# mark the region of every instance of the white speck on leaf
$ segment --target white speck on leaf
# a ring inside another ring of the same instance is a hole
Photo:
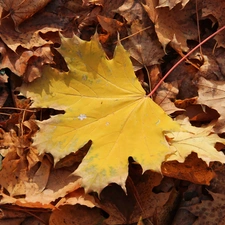
[[[83,120],[87,118],[88,117],[84,114],[80,114],[77,118],[80,120]]]
[[[111,123],[108,122],[107,121],[105,125],[107,126]]]

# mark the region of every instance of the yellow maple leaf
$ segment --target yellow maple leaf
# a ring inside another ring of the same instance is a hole
[[[170,145],[165,138],[164,132],[180,132],[180,125],[174,121],[155,103],[148,97],[145,94],[133,71],[132,65],[128,54],[119,43],[116,48],[113,60],[108,60],[96,37],[89,42],[84,41],[75,36],[71,39],[62,37],[62,44],[59,51],[64,57],[67,63],[69,69],[68,73],[62,73],[48,66],[45,67],[42,77],[29,84],[24,84],[20,90],[26,97],[31,97],[34,102],[32,107],[48,107],[65,110],[65,114],[53,116],[47,120],[38,122],[40,130],[34,138],[34,145],[36,145],[40,153],[46,152],[50,152],[54,157],[55,162],[72,152],[76,151],[81,147],[89,140],[93,141],[92,146],[75,173],[83,178],[83,183],[87,190],[92,190],[99,191],[110,182],[115,182],[124,187],[127,175],[128,157],[131,156],[142,165],[143,170],[150,169],[156,171],[160,171],[162,162],[178,151],[175,147]],[[225,156],[222,160],[225,162]]]

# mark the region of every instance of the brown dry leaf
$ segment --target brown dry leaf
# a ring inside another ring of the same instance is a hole
[[[19,55],[14,52],[10,49],[2,42],[0,40],[0,44],[1,62],[0,69],[7,68],[8,68],[14,73],[20,76],[21,76],[25,73],[27,65],[27,61],[33,56],[33,52],[29,50],[21,52],[21,54]]]
[[[204,77],[205,79],[212,80],[224,80],[224,77],[221,71],[220,65],[216,56],[214,56],[212,48],[214,47],[203,47],[202,50],[203,54],[199,53],[200,52],[195,52],[188,57],[189,61],[193,61],[193,59],[196,63],[193,64],[198,65],[199,65],[199,69],[195,75],[195,77]],[[223,55],[219,56],[222,57],[222,56]]]
[[[50,213],[48,210],[40,209],[32,209],[20,207],[13,205],[1,205],[0,208],[0,224],[3,225],[22,225],[20,224],[26,225],[44,225],[48,224],[49,216],[50,218]]]
[[[45,27],[39,30],[32,30],[20,32],[18,32],[14,30],[12,22],[7,18],[2,21],[2,22],[0,26],[0,36],[4,43],[11,49],[12,49],[15,53],[19,45],[27,49],[33,49],[34,47],[38,47],[42,46],[46,44],[50,44],[54,43],[51,40],[47,41],[42,38],[41,38],[40,34],[42,33],[46,33],[50,31],[53,32],[59,31],[61,29],[57,28],[49,27]]]
[[[24,195],[24,194],[26,190],[24,182],[29,180],[28,179],[26,161],[24,157],[19,157],[16,152],[17,151],[10,151],[6,156],[2,162],[2,169],[0,172],[0,185],[5,188],[11,197],[22,195]],[[5,201],[2,198],[1,202]]]
[[[192,182],[196,184],[202,184],[209,185],[215,174],[211,169],[209,169],[207,165],[202,159],[198,158],[196,153],[191,153],[191,155],[187,156],[183,164],[176,161],[163,162],[162,167],[162,174],[169,177],[176,178],[182,180],[186,180]]]
[[[198,71],[196,68],[191,65],[187,64],[184,62],[183,62],[178,65],[177,64],[176,70],[174,70],[169,74],[171,75],[167,77],[165,81],[169,83],[172,83],[173,86],[177,87],[179,91],[176,97],[176,99],[181,99],[183,100],[188,98],[192,98],[197,96],[197,86],[195,83],[195,78],[196,74]],[[176,60],[172,61],[169,63],[169,67],[174,65],[178,60],[177,58]]]
[[[158,215],[169,198],[170,192],[164,193],[159,193],[157,194],[151,191],[155,186],[159,185],[162,179],[161,175],[155,172],[147,171],[141,176],[142,170],[132,175],[134,177],[128,177],[126,182],[127,192],[127,196],[124,191],[120,186],[116,184],[112,184],[103,189],[100,195],[99,206],[110,215],[105,221],[105,223],[110,225],[117,224],[124,224],[137,223],[141,217],[144,219],[154,217],[156,218],[158,212]]]
[[[51,215],[49,221],[49,225],[80,225],[82,224],[87,225],[91,225],[102,224],[103,219],[104,219],[102,215],[101,214],[101,210],[97,208],[88,208],[88,207],[77,204],[75,205],[68,205],[60,206],[59,209],[55,209]]]
[[[203,0],[205,1],[202,1],[203,6],[202,11],[202,17],[207,17],[212,20],[213,23],[218,22],[218,29],[224,26],[225,22],[224,9],[225,11],[225,3],[223,0],[213,1],[207,0]],[[225,32],[223,29],[223,31],[216,35],[215,38],[219,48],[220,46],[224,48],[225,48]],[[215,19],[216,17],[216,21]]]
[[[102,28],[110,34],[116,33],[120,30],[123,25],[123,23],[122,23],[117,20],[109,18],[99,15],[97,15],[97,18]]]
[[[28,82],[32,82],[34,80],[39,77],[41,77],[43,66],[43,65],[48,64],[54,64],[53,57],[53,55],[51,51],[50,45],[46,45],[38,48],[33,52],[33,56],[27,61],[27,68],[24,74],[23,73],[24,80]]]
[[[14,22],[15,26],[17,27],[24,21],[32,16],[41,9],[47,5],[50,1],[51,0],[40,0],[36,1],[30,0],[16,0],[18,1],[10,0],[0,0],[0,4],[6,12],[8,12]]]
[[[46,172],[47,174],[48,166],[46,171],[42,170],[46,168],[46,164],[40,169],[41,170],[36,172],[34,177],[28,182],[25,183],[26,190],[25,195],[26,195],[24,199],[21,199],[21,202],[28,203],[35,203],[48,204],[57,199],[63,197],[67,194],[81,187],[81,180],[80,178],[75,176],[71,176],[72,172],[70,170],[66,169],[55,169],[50,171],[49,176],[43,176],[46,177],[46,178],[44,182],[42,180],[42,176],[36,174],[39,173],[43,174]],[[32,180],[35,178],[36,178],[36,180]]]
[[[154,26],[148,17],[140,2],[132,0],[134,1],[127,1],[120,7],[116,11],[126,19],[130,25],[128,32],[128,38],[121,42],[125,48],[129,51],[134,68],[135,72],[136,71],[144,67],[150,66],[155,64],[159,64],[159,62],[164,55],[164,53],[159,42],[156,34],[155,33]]]
[[[199,122],[208,123],[212,121],[213,120],[217,120],[219,117],[220,116],[218,112],[215,110],[206,106],[200,105],[190,105],[185,108],[185,111],[184,115],[189,117],[189,120],[192,122]]]
[[[172,100],[174,101],[176,98],[177,93],[178,95],[178,89],[171,84],[163,82],[162,84],[157,91],[157,93],[154,100],[158,105],[160,105],[167,114],[171,114],[178,111],[183,111],[185,110],[176,107],[174,103],[175,102],[170,101]]]
[[[185,5],[190,1],[188,0],[159,0],[158,7],[158,8],[163,7],[169,7],[170,9],[174,8],[177,4],[181,3],[183,8],[184,6],[185,8]]]
[[[225,165],[223,164],[218,163],[214,163],[213,165],[213,169],[216,175],[212,180],[209,187],[208,188],[210,191],[222,194],[225,194],[224,183],[225,185]]]
[[[125,0],[123,4],[115,10],[113,10],[123,16],[126,20],[128,24],[130,24],[134,21],[137,20],[142,21],[143,19],[143,8],[139,1],[135,0]],[[145,16],[146,18],[146,15]]]
[[[146,22],[137,20],[134,20],[131,25],[130,29],[128,31],[128,36],[129,38],[124,41],[122,41],[122,43],[126,50],[128,50],[131,56],[132,63],[135,71],[141,69],[141,68],[153,65],[158,64],[164,55],[163,51],[156,35],[154,29],[151,25],[150,21]],[[150,27],[149,28],[145,30],[146,27]]]
[[[171,41],[173,48],[175,45],[175,49],[179,49],[183,51],[188,51],[187,42],[186,44],[187,39],[196,40],[197,38],[197,27],[195,23],[192,19],[192,17],[196,12],[194,0],[190,0],[188,4],[183,8],[182,8],[181,4],[177,5],[172,9],[170,11],[169,7],[157,8],[157,0],[147,0],[144,7],[150,18],[155,25],[155,30],[160,41],[165,51],[165,49],[167,44]],[[199,7],[200,9],[200,4]]]
[[[225,97],[225,90],[224,92],[225,82],[223,81],[210,81],[205,79],[201,77],[199,80],[198,85],[199,89],[198,92],[199,96],[196,103],[206,105],[216,110],[217,110],[220,115],[220,116],[214,128],[214,129],[217,133],[221,133],[225,132],[225,123],[224,110],[225,104],[224,106],[223,100]]]
[[[171,193],[167,191],[165,194],[162,190],[159,194],[158,192],[157,194],[153,192],[153,188],[158,185],[159,185],[162,180],[162,178],[161,174],[155,173],[151,171],[146,171],[140,178],[138,182],[135,185],[133,181],[132,182],[132,184],[127,184],[127,189],[128,193],[130,193],[136,201],[135,202],[134,208],[131,214],[129,219],[131,223],[137,222],[140,217],[140,216],[144,219],[153,217],[152,218],[156,219],[160,214],[163,209],[169,198]],[[129,179],[127,182],[129,183]]]
[[[0,224],[3,225],[21,225],[21,224],[25,219],[27,217],[27,213],[22,211],[13,210],[13,207],[9,208],[4,208],[4,206],[0,206]]]
[[[19,76],[23,76],[26,81],[30,82],[37,78],[41,76],[42,68],[43,64],[53,64],[53,55],[52,53],[49,45],[42,46],[33,51],[31,50],[23,50],[19,52],[15,53],[10,49],[2,42],[0,40],[0,51],[2,59],[1,61],[0,68],[1,69],[5,68],[9,68],[13,73]]]
[[[214,193],[210,191],[209,192],[210,194],[213,198],[213,200],[208,200],[202,201],[200,204],[196,204],[185,208],[199,218],[194,222],[194,225],[208,225],[206,224],[215,225],[221,225],[225,224],[225,215],[224,211],[225,207],[225,196],[224,194]]]
[[[5,157],[7,154],[7,153],[15,150],[15,147],[14,146],[19,143],[17,139],[16,133],[12,130],[9,132],[5,132],[1,127],[0,130],[0,154]]]

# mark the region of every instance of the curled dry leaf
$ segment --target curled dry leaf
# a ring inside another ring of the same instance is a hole
[[[181,3],[183,8],[184,6],[185,8],[185,5],[190,1],[188,0],[159,0],[159,2],[157,8],[165,7],[169,7],[169,9],[170,9],[174,8],[177,4]]]
[[[169,143],[171,140],[171,145],[175,147],[177,150],[175,154],[173,154],[167,158],[167,161],[173,160],[177,160],[179,162],[184,162],[184,159],[192,152],[196,152],[200,158],[204,161],[209,165],[209,162],[214,161],[221,161],[221,160],[225,162],[225,157],[222,152],[218,152],[215,148],[215,144],[218,142],[225,144],[225,139],[219,137],[217,134],[213,133],[213,128],[216,122],[213,122],[207,126],[199,127],[195,127],[190,125],[188,118],[184,118],[184,116],[177,116],[177,122],[179,122],[184,131],[181,130],[177,132],[166,134],[167,138],[169,138]]]
[[[40,0],[36,1],[30,0],[20,0],[16,1],[12,0],[0,0],[0,4],[3,8],[4,10],[8,12],[14,22],[15,26],[17,27],[24,21],[32,16],[50,2],[50,0]]]
[[[7,18],[2,21],[2,22],[0,26],[0,36],[3,42],[11,49],[15,52],[19,46],[21,46],[26,49],[33,49],[34,47],[38,47],[42,46],[46,44],[50,44],[54,43],[51,40],[47,41],[42,38],[41,39],[40,33],[46,33],[50,31],[52,32],[61,30],[59,28],[49,27],[45,27],[39,30],[30,30],[22,32],[18,32],[14,30],[12,22]]]
[[[225,132],[225,128],[224,124],[225,124],[224,112],[224,108],[225,106],[222,100],[225,98],[225,94],[224,90],[225,82],[223,81],[213,81],[207,80],[201,77],[199,80],[198,85],[199,89],[198,92],[199,96],[197,99],[197,103],[200,104],[206,105],[216,110],[217,110],[220,115],[219,119],[218,120],[214,129],[217,133],[221,133]]]
[[[172,46],[176,46],[176,48],[180,48],[181,51],[187,51],[188,49],[186,41],[189,39],[195,40],[197,37],[197,28],[194,22],[191,17],[196,14],[195,4],[187,4],[183,9],[180,4],[175,6],[171,11],[168,7],[162,8],[155,8],[158,6],[156,0],[152,1],[153,0],[147,0],[145,5],[143,5],[150,18],[155,25],[155,30],[157,34],[159,40],[165,50],[166,46],[169,42],[173,42]]]
[[[164,53],[159,42],[155,32],[153,23],[149,20],[148,16],[142,6],[140,2],[134,1],[125,1],[123,5],[119,7],[116,11],[126,19],[130,25],[128,29],[128,36],[122,43],[126,50],[128,50],[131,56],[132,61],[135,71],[141,68],[149,66],[156,64],[159,64],[159,62],[164,55]]]
[[[109,214],[109,218],[105,220],[106,224],[112,225],[115,224],[130,224],[137,223],[141,217],[144,219],[152,220],[152,218],[156,219],[165,205],[169,198],[170,192],[153,193],[153,188],[159,185],[162,180],[161,174],[150,171],[146,171],[144,174],[140,174],[135,176],[137,181],[133,180],[129,175],[126,182],[126,193],[120,186],[115,184],[111,184],[102,190],[98,201],[98,205],[105,211]]]

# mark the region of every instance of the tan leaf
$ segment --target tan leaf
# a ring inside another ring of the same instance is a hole
[[[169,7],[170,9],[174,8],[177,4],[181,3],[183,8],[184,6],[185,8],[185,5],[190,1],[188,0],[159,0],[158,7],[158,8],[163,7]]]
[[[220,115],[219,119],[218,120],[214,129],[216,132],[221,133],[225,132],[225,124],[224,109],[225,105],[223,101],[225,97],[224,86],[225,88],[225,82],[223,81],[210,81],[205,79],[201,77],[199,80],[198,84],[199,90],[198,89],[199,96],[196,103],[206,105],[216,110],[217,110]]]
[[[186,132],[180,131],[171,133],[167,135],[168,140],[178,151],[167,158],[167,161],[176,160],[179,162],[184,162],[184,159],[192,152],[196,152],[198,155],[198,157],[205,161],[208,166],[210,161],[220,161],[224,156],[223,152],[218,152],[215,148],[215,144],[218,142],[225,144],[225,140],[219,137],[217,134],[213,133],[213,126],[215,125],[215,121],[206,126],[200,127],[195,127],[190,125],[188,118],[184,118],[184,116],[178,116],[176,121],[181,124],[181,128],[183,128]]]

